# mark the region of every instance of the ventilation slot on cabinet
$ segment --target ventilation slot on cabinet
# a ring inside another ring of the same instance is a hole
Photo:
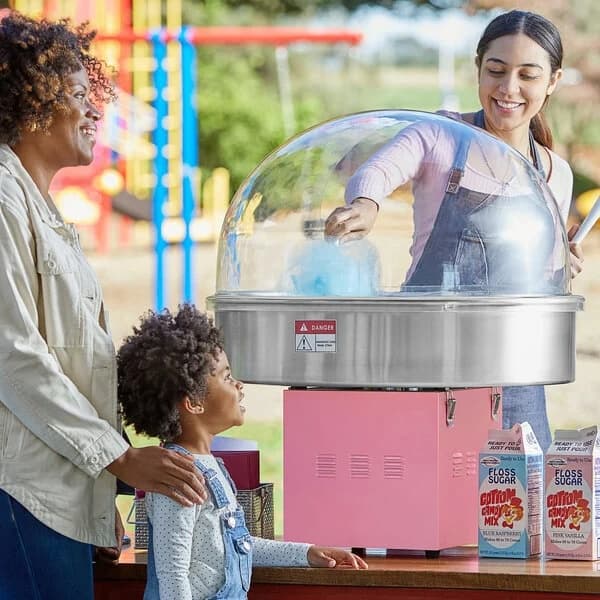
[[[478,456],[476,452],[469,451],[465,453],[466,457],[466,476],[477,476],[478,472]]]
[[[316,478],[335,478],[337,475],[337,462],[336,455],[332,454],[320,454],[316,456]]]
[[[403,456],[388,455],[384,455],[383,460],[384,479],[396,479],[400,480],[404,478],[405,460]]]
[[[350,456],[350,476],[352,479],[359,478],[370,478],[370,459],[368,455],[362,455],[354,454]]]
[[[456,478],[460,477],[464,477],[465,473],[465,467],[463,454],[460,452],[456,452],[452,454],[452,476]]]

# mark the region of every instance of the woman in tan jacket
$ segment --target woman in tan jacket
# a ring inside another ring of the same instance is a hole
[[[0,22],[0,541],[0,597],[15,600],[73,598],[84,600],[93,598],[91,546],[104,547],[105,557],[118,558],[122,526],[115,509],[115,476],[133,486],[162,493],[188,506],[206,498],[202,478],[188,458],[158,447],[133,449],[122,439],[117,411],[115,354],[98,281],[83,255],[73,226],[64,222],[48,193],[51,180],[59,169],[91,163],[102,102],[113,98],[113,90],[101,63],[88,53],[93,34],[84,26],[72,27],[69,22],[36,21],[12,12]]]

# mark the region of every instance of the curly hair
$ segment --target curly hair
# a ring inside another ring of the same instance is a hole
[[[223,342],[219,331],[208,317],[189,304],[180,305],[177,313],[173,314],[167,309],[157,313],[152,311],[143,316],[139,327],[134,327],[133,334],[126,338],[117,355],[118,373],[118,395],[126,424],[132,425],[136,432],[159,438],[162,442],[174,441],[181,433],[178,404],[186,396],[196,403],[206,394],[207,377],[214,371],[219,352],[223,349]]]
[[[67,98],[66,77],[83,67],[86,71],[90,82],[90,95],[93,105],[100,106],[115,99],[114,87],[107,74],[107,66],[89,53],[91,41],[96,35],[96,31],[89,31],[87,22],[74,27],[69,19],[62,19],[58,21],[36,20],[12,11],[0,21],[0,143],[15,145],[25,130],[47,132],[57,111],[67,112]]]

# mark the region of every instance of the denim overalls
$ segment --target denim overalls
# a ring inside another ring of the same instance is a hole
[[[493,293],[538,294],[547,292],[545,271],[547,259],[552,254],[555,226],[553,216],[545,203],[530,197],[501,197],[477,192],[460,186],[472,139],[463,138],[457,150],[447,187],[433,229],[415,269],[404,286],[433,286],[439,288],[450,282],[453,291],[469,293]],[[517,422],[528,421],[532,426],[540,444],[544,450],[550,445],[550,432],[546,412],[545,392],[543,386],[513,386],[503,388],[503,425],[506,429]],[[537,246],[535,255],[539,260],[525,253],[524,246],[506,238],[507,213],[521,214],[527,210],[528,216],[549,235],[538,235],[545,247]],[[530,132],[530,147],[535,167],[543,178],[544,172],[538,151]],[[475,115],[474,125],[485,130],[482,110]]]
[[[221,530],[224,544],[225,560],[225,580],[223,586],[212,596],[207,600],[246,600],[250,585],[252,568],[252,543],[250,534],[245,524],[244,511],[238,506],[235,510],[227,511],[221,515]],[[214,470],[203,466],[199,461],[195,461],[196,466],[204,476],[206,488],[210,495],[215,509],[221,509],[229,504],[226,493]],[[149,539],[147,577],[147,584],[144,595],[144,600],[159,600],[159,587],[155,569],[152,538],[152,526],[149,522]],[[237,490],[221,459],[216,458],[225,477],[230,484],[235,495]],[[190,455],[189,451],[175,444],[166,444],[166,448]]]

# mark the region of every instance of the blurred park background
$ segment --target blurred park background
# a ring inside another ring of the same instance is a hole
[[[95,49],[115,68],[120,100],[108,108],[95,162],[83,175],[66,173],[56,184],[55,196],[67,218],[78,222],[83,243],[101,280],[117,347],[143,312],[156,306],[156,255],[151,203],[158,183],[165,188],[164,261],[165,305],[174,307],[184,299],[181,212],[184,181],[188,177],[195,216],[191,299],[202,308],[215,287],[216,241],[224,213],[236,188],[265,156],[294,134],[327,119],[349,113],[380,108],[475,110],[478,106],[474,60],[476,43],[487,22],[500,11],[515,8],[537,11],[559,26],[565,47],[565,77],[547,112],[555,136],[558,153],[569,161],[576,175],[570,220],[579,222],[600,192],[600,60],[600,3],[595,0],[380,0],[88,0],[17,0],[1,4],[29,14],[89,20],[101,34]],[[577,427],[600,423],[600,233],[594,230],[584,242],[585,270],[573,283],[573,291],[586,297],[585,312],[578,317],[577,381],[547,389],[552,428]],[[178,82],[189,66],[196,85],[191,103],[198,132],[192,132],[192,169],[180,160],[185,142],[179,115],[187,101],[170,86],[157,93],[155,46],[148,42],[152,30],[177,31],[184,25],[196,27],[299,28],[315,32],[326,30],[359,34],[349,42],[312,43],[308,41],[230,42],[218,41],[197,46],[194,62],[182,65],[176,39],[164,45],[169,80]],[[246,386],[247,424],[231,435],[259,440],[263,480],[276,483],[277,529],[281,533],[281,387]],[[165,174],[158,181],[155,170],[158,158],[164,161]],[[168,113],[161,117],[156,104],[164,100]],[[161,147],[155,134],[159,125],[165,137]],[[149,442],[134,436],[137,444]]]

